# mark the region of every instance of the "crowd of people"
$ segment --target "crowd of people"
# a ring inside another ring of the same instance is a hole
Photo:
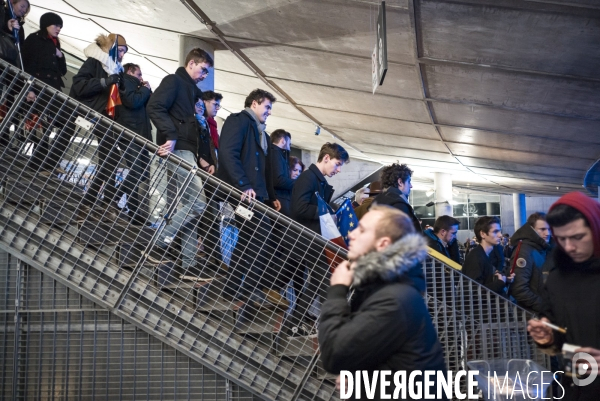
[[[299,243],[284,233],[281,242],[289,247],[277,250],[285,263],[274,263],[268,244],[274,242],[274,232],[285,233],[267,214],[255,208],[251,225],[242,214],[235,214],[240,233],[227,272],[226,296],[256,305],[288,306],[280,290],[291,281],[298,296],[297,305],[284,326],[290,336],[316,334],[318,320],[308,312],[315,295],[323,301],[318,333],[324,365],[328,371],[388,369],[445,370],[443,353],[422,296],[425,286],[421,265],[429,247],[461,266],[464,275],[541,316],[528,324],[533,339],[548,352],[559,352],[563,342],[576,343],[600,362],[600,324],[598,290],[600,275],[600,205],[580,193],[565,195],[546,213],[533,213],[510,239],[502,235],[500,221],[494,216],[481,216],[474,225],[475,238],[469,242],[464,260],[456,237],[461,223],[451,216],[439,216],[432,227],[424,230],[409,201],[413,171],[405,164],[395,163],[382,169],[381,180],[357,191],[354,206],[360,225],[350,233],[349,258],[331,274],[320,245]],[[268,134],[265,126],[277,99],[266,90],[256,89],[247,95],[241,112],[229,114],[219,133],[216,118],[223,96],[213,91],[202,91],[197,87],[214,65],[211,55],[198,47],[190,51],[181,67],[166,77],[154,91],[144,79],[140,65],[122,62],[129,48],[122,34],[101,35],[83,51],[87,58],[73,79],[70,96],[146,139],[152,141],[151,122],[156,129],[157,155],[184,161],[242,191],[242,202],[262,203],[292,219],[311,232],[321,234],[319,198],[330,203],[334,190],[326,179],[339,173],[350,157],[341,144],[324,143],[315,162],[306,168],[300,159],[290,156],[291,134],[281,128]],[[139,209],[144,195],[138,186],[149,173],[149,158],[140,145],[105,132],[98,136],[98,166],[79,211],[84,217],[119,215],[117,203],[126,193],[132,224],[146,225],[146,221]],[[58,39],[63,22],[61,16],[50,12],[41,16],[40,30],[25,38],[22,25],[30,7],[28,0],[11,0],[14,16],[4,3],[3,40],[17,31],[22,45],[23,70],[59,91],[63,88],[67,64]],[[186,187],[179,206],[166,224],[157,245],[162,249],[174,251],[176,238],[180,237],[182,270],[193,270],[197,262],[198,229],[192,222],[219,213],[214,194],[207,194],[200,174],[189,178],[189,170],[176,163],[169,163],[170,181],[178,188]],[[36,167],[46,175],[61,173],[60,163],[74,132],[70,117],[58,112],[45,128],[60,128],[52,143],[39,143],[32,157]],[[106,184],[112,181],[118,167],[120,147],[130,173],[118,188]],[[122,101],[111,114],[108,100],[112,87],[117,86]],[[587,389],[568,387],[569,399],[586,399]],[[313,255],[309,263],[295,263],[289,254]],[[566,334],[554,332],[543,321],[570,328]],[[18,65],[16,56],[5,51],[1,58]],[[108,55],[116,42],[118,51],[115,60]],[[346,299],[352,286],[356,291],[349,305]],[[219,238],[217,232],[206,237]]]

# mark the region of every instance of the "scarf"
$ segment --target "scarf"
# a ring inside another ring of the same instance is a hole
[[[268,152],[268,143],[266,134],[265,129],[266,129],[266,125],[261,123],[260,122],[257,117],[253,110],[248,107],[244,109],[254,118],[254,119],[257,125],[259,131],[261,135],[261,146],[265,155],[266,156]]]

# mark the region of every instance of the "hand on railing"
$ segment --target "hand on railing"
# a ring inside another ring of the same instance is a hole
[[[280,211],[281,209],[281,204],[279,200],[275,199],[272,203],[273,208],[277,211]]]
[[[249,204],[252,200],[256,199],[256,194],[254,190],[253,189],[249,189],[245,191],[244,191],[241,197],[241,201],[247,200]]]
[[[159,146],[158,151],[159,152],[157,152],[159,156],[168,156],[174,149],[176,142],[176,140],[167,140],[163,145]]]

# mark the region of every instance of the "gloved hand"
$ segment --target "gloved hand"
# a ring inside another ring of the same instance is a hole
[[[105,82],[106,86],[110,86],[114,84],[116,84],[118,85],[120,81],[120,75],[118,74],[112,74],[105,79]]]

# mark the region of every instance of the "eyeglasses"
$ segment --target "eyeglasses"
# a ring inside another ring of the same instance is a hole
[[[222,109],[220,108],[222,107],[219,103],[215,102],[212,102],[213,105],[216,110]]]

